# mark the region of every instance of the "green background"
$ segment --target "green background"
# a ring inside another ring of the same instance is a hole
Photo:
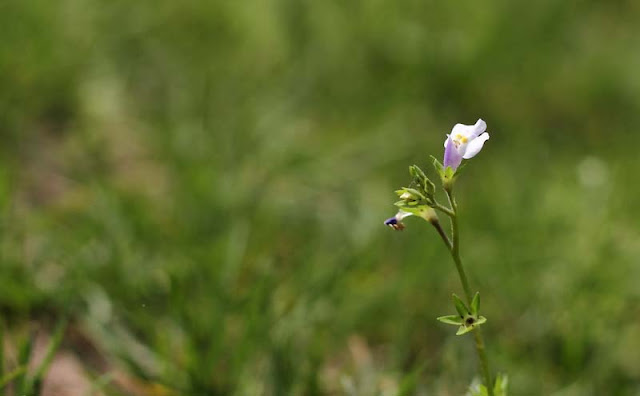
[[[482,292],[485,336],[492,369],[509,374],[512,395],[638,395],[640,391],[640,187],[638,183],[640,129],[640,2],[515,1],[250,0],[182,1],[9,0],[0,2],[0,311],[7,332],[19,334],[26,327],[46,328],[63,315],[116,366],[167,394],[202,395],[461,395],[478,370],[471,337],[454,337],[455,329],[434,320],[453,311],[449,294],[461,292],[451,259],[429,224],[410,218],[402,234],[381,225],[394,212],[395,189],[409,183],[408,166],[414,163],[431,172],[428,155],[441,157],[444,138],[454,124],[486,120],[491,138],[477,157],[469,161],[457,186],[463,255],[473,288]],[[87,363],[90,376],[102,374]]]

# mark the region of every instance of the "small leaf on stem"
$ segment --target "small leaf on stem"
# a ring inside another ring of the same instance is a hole
[[[457,311],[461,317],[465,317],[471,313],[470,311],[462,300],[454,293],[452,296],[455,307]]]
[[[480,295],[477,291],[473,298],[471,304],[471,313],[476,316],[478,315],[480,306]]]
[[[461,325],[456,333],[457,336],[462,335],[463,335],[474,330],[475,326],[471,326],[467,327],[463,325],[462,326]]]
[[[458,315],[449,315],[445,316],[442,316],[437,318],[437,320],[443,323],[460,326],[464,323],[463,318],[462,318]]]

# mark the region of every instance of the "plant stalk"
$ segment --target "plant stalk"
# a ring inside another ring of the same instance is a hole
[[[442,232],[441,227],[438,231],[449,249],[456,267],[464,292],[466,298],[467,304],[471,305],[472,295],[468,280],[460,257],[459,250],[460,246],[459,239],[459,231],[457,217],[458,212],[456,203],[450,188],[446,188],[446,192],[450,205],[452,214],[449,216],[451,221],[451,240]],[[487,391],[489,396],[494,396],[493,387],[488,360],[485,349],[485,346],[480,327],[479,325],[473,330],[475,341],[476,349],[480,362],[481,369]]]

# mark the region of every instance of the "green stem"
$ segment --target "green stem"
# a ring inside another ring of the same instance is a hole
[[[459,240],[459,231],[457,217],[458,212],[456,203],[450,187],[446,191],[453,215],[450,216],[451,222],[451,228],[452,242],[446,236],[442,238],[449,248],[457,270],[466,298],[468,304],[471,305],[472,295],[468,280],[460,257],[459,250],[460,245]],[[476,349],[480,362],[481,369],[484,380],[489,396],[494,396],[493,388],[487,355],[486,356],[485,345],[479,325],[473,330],[474,334]]]
[[[440,235],[448,249],[451,251],[453,246],[451,241],[448,237],[446,233],[439,222],[440,221],[433,221],[435,222],[431,222],[431,223],[436,229],[439,235]]]
[[[471,289],[470,289],[467,277],[463,267],[459,252],[459,235],[457,217],[457,205],[453,197],[451,192],[447,189],[447,196],[452,209],[453,214],[451,217],[451,231],[452,239],[451,254],[457,269],[464,291],[468,303],[470,304],[472,297]]]
[[[488,391],[488,396],[493,396],[494,394],[493,383],[491,379],[491,375],[487,355],[485,350],[485,346],[481,330],[481,326],[477,326],[473,331],[475,340],[476,348],[480,360],[480,364],[482,371],[483,378]]]
[[[444,213],[450,217],[451,217],[455,216],[454,212],[450,209],[438,203],[436,203],[434,207],[435,209],[439,210]]]

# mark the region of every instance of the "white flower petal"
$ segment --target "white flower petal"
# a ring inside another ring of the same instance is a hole
[[[464,154],[465,154],[467,149],[468,143],[463,143],[455,147],[455,149],[459,156],[462,158]]]
[[[474,126],[470,125],[468,125],[457,123],[459,124],[455,124],[453,128],[452,127],[451,135],[455,136],[460,135],[467,137],[471,134],[472,134],[474,130]]]
[[[444,146],[445,150],[446,149],[448,141],[449,141],[450,137],[450,135],[449,134],[445,135],[447,136],[447,139],[445,139]]]
[[[455,136],[459,134],[465,137],[470,140],[478,136],[486,131],[487,125],[482,119],[478,119],[478,121],[473,125],[457,124],[452,128],[451,134]]]
[[[473,157],[480,152],[484,144],[490,137],[488,133],[484,133],[469,142],[466,148],[466,150],[463,156],[464,159],[469,159]]]
[[[398,221],[402,221],[405,218],[413,215],[414,214],[401,210],[399,210],[395,217]]]
[[[485,132],[487,128],[487,125],[485,121],[481,119],[478,119],[476,123],[474,124],[475,130],[475,135],[476,137]]]

